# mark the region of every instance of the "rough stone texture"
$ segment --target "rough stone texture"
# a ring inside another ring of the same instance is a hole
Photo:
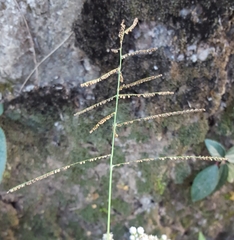
[[[103,73],[109,71],[113,65],[117,65],[116,58],[113,54],[107,54],[108,49],[115,48],[118,41],[118,35],[112,33],[118,33],[121,20],[125,18],[127,26],[131,24],[132,19],[138,17],[140,22],[133,35],[127,36],[123,47],[125,51],[155,47],[160,47],[159,51],[154,54],[147,64],[143,57],[137,57],[126,60],[125,65],[126,71],[123,69],[126,82],[130,82],[147,76],[161,73],[164,77],[163,81],[158,80],[150,85],[157,90],[168,89],[178,91],[176,102],[181,102],[181,94],[186,94],[187,101],[182,100],[182,106],[188,105],[192,107],[204,107],[213,114],[217,111],[221,103],[221,97],[226,91],[226,83],[231,84],[233,80],[228,78],[225,70],[232,52],[233,19],[232,15],[233,7],[230,1],[220,3],[213,1],[195,1],[191,3],[184,0],[171,3],[156,1],[149,2],[145,1],[133,3],[110,1],[103,0],[99,1],[89,1],[85,2],[81,17],[73,26],[79,46],[84,50],[91,59],[101,67]],[[96,99],[101,95],[103,86],[100,84],[94,91]],[[109,90],[106,95],[111,95],[112,91]],[[144,91],[141,85],[139,91]],[[172,82],[165,84],[165,80]],[[219,73],[217,76],[217,69],[219,69]]]
[[[29,35],[22,17],[21,12],[25,17],[27,22],[32,36],[36,53],[36,57],[38,63],[63,41],[70,34],[73,21],[78,18],[84,0],[74,1],[65,1],[67,0],[51,1],[44,0],[36,1],[31,0],[25,1],[19,1],[21,14],[14,1],[5,1],[1,0],[0,5],[0,15],[1,13],[0,24],[1,33],[0,40],[0,83],[5,84],[12,85],[13,89],[19,89],[26,78],[35,67],[33,59],[32,48],[29,39]],[[61,84],[66,85],[70,88],[77,86],[80,82],[93,77],[93,73],[89,66],[90,64],[86,58],[84,62],[85,54],[74,47],[74,38],[73,36],[67,41],[61,47],[40,66],[38,71],[39,75],[38,82],[35,78],[35,73],[31,78],[26,85],[28,85],[25,90],[29,91],[33,89],[35,85],[46,86],[56,84]]]

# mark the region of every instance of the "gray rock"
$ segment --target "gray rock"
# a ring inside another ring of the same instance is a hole
[[[5,84],[11,84],[14,89],[19,89],[27,77],[35,67],[33,53],[33,47],[30,41],[30,37],[23,19],[22,15],[24,16],[28,24],[34,45],[37,63],[38,63],[60,44],[64,39],[68,38],[71,33],[72,22],[79,16],[83,4],[83,0],[73,0],[69,1],[63,0],[52,1],[42,0],[29,0],[19,3],[20,12],[15,1],[6,1],[0,0],[0,27],[1,31],[0,40],[0,83]],[[81,63],[85,57],[84,53],[74,46],[74,36],[72,35],[70,39],[65,42],[62,46],[40,65],[38,69],[38,80],[34,72],[26,85],[31,84],[42,86],[47,86],[53,84],[70,84],[73,86],[87,79],[91,79],[97,70],[85,59],[84,66]]]

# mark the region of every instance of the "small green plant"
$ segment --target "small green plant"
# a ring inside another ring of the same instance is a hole
[[[7,148],[5,134],[2,128],[0,126],[0,183],[2,182],[3,176],[5,169],[7,158]],[[0,103],[0,116],[2,115],[4,110],[3,109],[3,103]]]
[[[195,202],[203,199],[221,188],[227,181],[231,183],[234,182],[234,146],[226,151],[223,145],[216,141],[208,139],[206,139],[205,144],[209,152],[212,157],[219,157],[226,158],[226,161],[221,162],[223,163],[218,162],[204,169],[200,172],[198,174],[195,178],[192,185],[191,192],[191,197],[193,202]]]
[[[198,239],[199,240],[206,240],[206,239],[202,232],[199,232]]]
[[[204,109],[191,109],[179,111],[161,113],[156,115],[148,116],[143,118],[139,118],[128,121],[121,121],[119,111],[120,113],[119,101],[124,99],[133,97],[138,98],[142,97],[147,98],[153,97],[159,95],[170,95],[174,93],[168,91],[162,92],[140,93],[141,94],[131,93],[122,93],[123,91],[131,89],[132,87],[152,81],[161,77],[163,75],[151,76],[147,77],[128,84],[125,84],[124,74],[122,68],[123,61],[127,61],[128,58],[144,54],[150,54],[158,50],[155,48],[143,50],[136,50],[136,51],[124,54],[122,53],[123,49],[122,47],[124,36],[130,33],[136,26],[139,19],[135,19],[132,25],[127,29],[123,20],[119,32],[119,49],[112,49],[113,53],[119,54],[119,65],[107,73],[96,79],[81,84],[81,87],[89,87],[105,80],[111,76],[117,74],[116,89],[115,95],[107,99],[101,101],[76,113],[75,116],[79,116],[90,111],[95,108],[102,106],[111,102],[115,102],[115,108],[110,111],[90,130],[90,134],[97,130],[101,126],[112,119],[112,129],[109,133],[111,136],[111,145],[109,153],[90,159],[78,161],[72,164],[54,170],[36,178],[21,184],[9,190],[8,193],[10,193],[20,189],[26,186],[48,177],[56,173],[67,170],[69,168],[77,165],[95,161],[105,158],[109,158],[109,183],[107,200],[108,198],[107,225],[107,229],[103,239],[109,240],[113,239],[113,235],[111,231],[112,196],[113,171],[116,167],[120,167],[124,165],[135,163],[142,163],[161,160],[188,160],[192,158],[203,160],[213,160],[220,161],[227,160],[219,155],[217,156],[196,156],[198,157],[190,156],[160,157],[156,156],[152,158],[147,158],[136,160],[129,162],[118,162],[116,151],[116,139],[122,136],[117,136],[120,132],[120,128],[135,123],[166,118],[172,116],[204,112]],[[135,234],[143,234],[141,227],[139,232]],[[160,239],[168,239],[164,234]]]

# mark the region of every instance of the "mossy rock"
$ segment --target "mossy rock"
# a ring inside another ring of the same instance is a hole
[[[1,201],[0,202],[0,210],[1,208],[0,215],[0,226],[1,231],[0,232],[0,236],[2,240],[14,240],[18,239],[15,237],[14,231],[19,227],[19,219],[18,214],[15,208],[10,204],[5,203]]]

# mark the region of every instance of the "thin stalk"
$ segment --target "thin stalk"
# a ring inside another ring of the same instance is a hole
[[[110,225],[111,211],[111,207],[112,189],[112,182],[113,162],[114,150],[116,133],[117,123],[118,102],[119,98],[120,85],[120,81],[122,62],[122,43],[120,43],[119,55],[120,57],[119,61],[118,80],[117,86],[116,101],[114,118],[113,123],[113,130],[111,150],[110,163],[109,183],[108,200],[108,209],[107,228],[107,239],[111,240],[110,239]]]

